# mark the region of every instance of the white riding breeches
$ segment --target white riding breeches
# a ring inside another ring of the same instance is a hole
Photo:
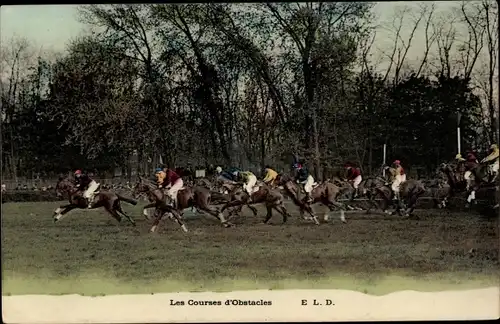
[[[247,182],[243,185],[245,191],[249,194],[251,194],[255,185],[256,185],[257,181],[257,179],[255,175],[250,175],[248,178]]]
[[[406,181],[406,175],[404,174],[402,175],[397,175],[395,178],[395,179],[392,184],[391,189],[395,192],[399,192],[399,187],[402,183]]]
[[[306,193],[310,193],[312,191],[314,183],[314,178],[310,175],[309,175],[306,180],[304,184],[304,190]]]
[[[94,193],[97,189],[99,186],[99,185],[95,180],[91,181],[88,187],[84,192],[83,194],[84,198],[88,199],[92,198]]]
[[[490,164],[489,167],[490,174],[498,174],[499,168],[499,160],[497,159],[494,163]]]
[[[472,172],[470,171],[466,171],[464,174],[464,179],[467,181],[471,180],[471,178]]]
[[[169,189],[168,188],[167,194],[172,200],[177,201],[177,195],[179,190],[182,189],[183,185],[183,181],[180,177],[179,179],[175,181]]]
[[[357,176],[353,181],[353,187],[356,189],[358,189],[360,182],[361,184],[362,179],[361,175]]]

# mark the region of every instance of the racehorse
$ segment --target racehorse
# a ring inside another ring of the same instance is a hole
[[[185,187],[180,190],[177,195],[177,207],[174,208],[166,204],[166,196],[163,190],[159,189],[153,184],[139,177],[139,180],[134,188],[134,196],[137,196],[142,193],[147,193],[149,202],[151,203],[143,207],[143,214],[147,217],[146,209],[156,207],[156,218],[151,229],[151,233],[155,231],[163,215],[168,212],[173,214],[174,218],[184,231],[187,231],[181,219],[182,219],[183,210],[190,207],[203,211],[219,219],[224,227],[229,227],[233,225],[224,219],[223,214],[214,207],[210,205],[211,193],[209,189],[199,186],[189,187]]]
[[[418,198],[425,193],[425,186],[419,181],[411,179],[407,180],[400,185],[400,201],[393,201],[394,193],[389,184],[386,180],[379,177],[368,177],[360,184],[360,188],[366,196],[369,191],[369,197],[378,197],[382,198],[382,205],[381,207],[384,213],[391,215],[394,213],[387,210],[389,206],[395,206],[396,212],[401,216],[403,216],[401,212],[404,208],[402,202],[407,201],[407,206],[404,212],[405,217],[409,217],[411,215],[415,208]],[[371,204],[376,206],[376,203],[371,202]]]
[[[254,216],[257,216],[257,212],[256,208],[246,203],[249,198],[248,194],[244,190],[242,184],[234,181],[226,180],[216,179],[218,191],[212,192],[212,194],[216,197],[218,202],[222,202],[224,204],[231,202],[234,204],[227,206],[224,209],[230,208],[228,216],[230,218],[235,214],[239,216],[242,210],[243,206],[246,206],[253,212]],[[254,188],[258,188],[262,184],[258,181]],[[235,203],[235,201],[239,201],[242,203]]]
[[[250,195],[240,186],[234,186],[229,194],[232,199],[222,207],[221,212],[228,208],[235,207],[240,207],[237,212],[238,214],[244,205],[250,208],[255,216],[257,216],[257,210],[252,206],[253,204],[264,203],[266,207],[267,212],[265,220],[263,222],[265,225],[272,217],[272,211],[273,209],[279,212],[283,218],[283,223],[286,223],[287,219],[291,216],[284,205],[284,197],[278,190],[274,190],[265,184],[259,183],[254,187],[254,191]],[[251,198],[250,202],[247,201]]]
[[[60,220],[70,211],[77,208],[82,209],[87,209],[88,205],[87,201],[75,184],[69,177],[61,177],[60,176],[55,188],[58,197],[62,197],[67,194],[69,204],[58,207],[54,212],[54,223]],[[122,220],[122,214],[132,225],[136,226],[134,219],[125,213],[121,207],[120,202],[121,200],[133,205],[137,205],[137,201],[123,196],[107,190],[99,189],[99,187],[95,193],[91,208],[92,209],[103,207],[114,218],[119,222]]]
[[[305,195],[303,199],[299,199],[301,190],[292,177],[286,174],[283,174],[278,176],[277,182],[279,186],[283,188],[284,191],[300,209],[301,217],[305,219],[304,212],[307,212],[313,219],[316,225],[320,225],[319,221],[312,208],[311,205],[319,202],[329,208],[331,212],[335,210],[335,206],[340,209],[340,218],[343,223],[346,223],[345,216],[345,205],[337,201],[341,193],[341,190],[338,186],[331,182],[324,182],[313,187],[311,193],[312,203],[307,203]],[[329,215],[325,214],[323,220],[327,221]]]
[[[488,164],[484,163],[480,163],[478,166],[470,170],[472,174],[471,175],[473,178],[471,189],[468,193],[468,195],[466,207],[467,207],[476,199],[475,194],[481,187],[485,187],[489,188],[491,185],[492,187],[496,184],[490,182],[490,176]]]
[[[480,168],[478,171],[478,165],[475,164],[474,163],[469,172],[466,171],[463,163],[460,168],[456,168],[453,163],[443,163],[439,166],[438,171],[442,173],[446,176],[447,182],[450,188],[447,197],[445,197],[441,203],[442,206],[445,206],[448,200],[456,196],[457,193],[469,193],[470,189],[473,188],[477,178],[475,172],[482,170]],[[474,188],[472,194],[475,198],[475,193]]]

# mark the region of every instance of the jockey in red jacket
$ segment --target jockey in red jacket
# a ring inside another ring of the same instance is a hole
[[[354,189],[355,189],[353,198],[356,198],[358,195],[358,187],[362,180],[361,172],[360,168],[356,167],[349,163],[346,163],[344,166],[346,169],[347,174],[346,175],[347,180],[353,185]]]

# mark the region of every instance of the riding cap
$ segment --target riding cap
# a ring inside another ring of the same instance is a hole
[[[75,175],[80,174],[82,174],[82,171],[80,170],[76,170],[74,173]]]
[[[463,157],[462,156],[459,152],[455,157],[455,159],[459,159]]]
[[[295,163],[293,167],[296,169],[301,169],[302,167],[303,166],[299,163]]]
[[[400,161],[398,160],[396,160],[395,159],[394,164],[399,165],[400,165]]]
[[[221,173],[222,171],[222,169],[219,165],[216,169],[217,174],[218,173]]]
[[[157,173],[161,172],[163,169],[161,168],[156,168],[155,171]]]
[[[492,144],[490,147],[490,149],[495,150],[493,149],[498,149],[498,148],[497,144]]]
[[[346,168],[352,167],[351,163],[345,163],[344,166]]]

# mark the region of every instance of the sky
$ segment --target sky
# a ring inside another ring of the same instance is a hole
[[[78,35],[87,27],[77,20],[77,9],[78,5],[11,5],[0,7],[0,30],[2,43],[14,36],[26,37],[29,41],[34,43],[36,47],[41,47],[46,50],[57,51],[65,50],[67,42]],[[375,11],[379,15],[381,20],[387,19],[391,15],[394,8],[409,3],[407,2],[381,2],[376,4]],[[449,5],[457,2],[454,1],[438,1],[438,6],[444,8]]]

